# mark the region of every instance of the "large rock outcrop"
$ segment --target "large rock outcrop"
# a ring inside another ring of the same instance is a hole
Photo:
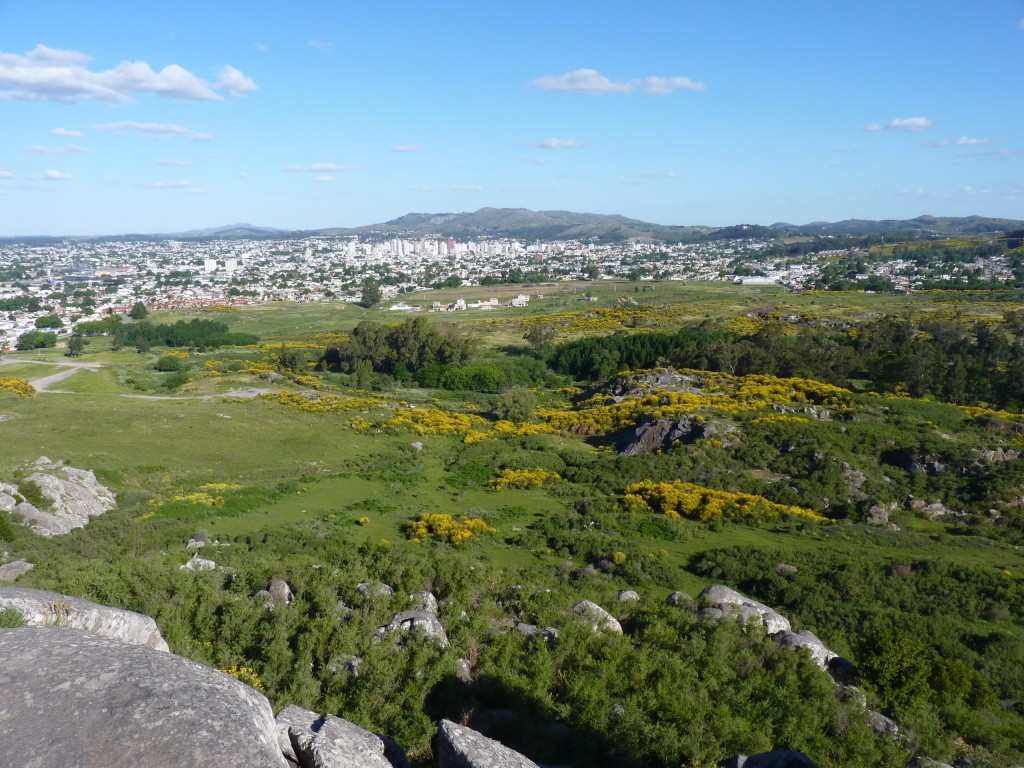
[[[437,745],[438,749],[438,768],[538,768],[537,764],[518,753],[491,739],[469,728],[443,719],[439,726]]]
[[[11,606],[21,613],[26,625],[33,627],[53,626],[83,630],[128,644],[146,646],[155,650],[165,652],[169,650],[154,620],[147,616],[129,611],[105,606],[52,592],[18,587],[1,587],[0,592],[0,610]]]
[[[595,632],[610,632],[622,635],[622,627],[618,620],[607,611],[592,601],[584,599],[571,608],[572,612],[589,620],[592,624]]]
[[[734,618],[745,623],[752,621],[761,622],[769,634],[792,630],[789,620],[764,604],[751,599],[732,589],[723,585],[712,585],[699,594],[698,601],[706,606],[698,615],[707,618]]]
[[[4,659],[0,680],[0,764],[28,768],[71,766],[78,768],[182,768],[186,766],[216,766],[220,768],[285,768],[286,764],[278,743],[273,713],[265,697],[232,677],[178,656],[76,630],[51,626],[0,630],[0,658]]]
[[[15,581],[16,579],[34,568],[34,564],[22,559],[0,565],[0,582],[6,581],[11,582]]]
[[[437,616],[430,612],[418,610],[409,610],[396,613],[389,624],[377,630],[376,637],[381,639],[389,633],[398,632],[407,635],[421,629],[425,637],[444,648],[448,647],[449,643],[444,627]]]
[[[293,705],[285,708],[276,717],[279,742],[284,756],[304,768],[392,768],[396,765],[408,765],[403,753],[397,756],[397,762],[393,763],[387,757],[385,743],[380,737],[345,720],[329,714],[323,716]]]
[[[30,483],[47,502],[42,509],[25,499],[18,486],[0,483],[0,509],[19,515],[35,532],[48,537],[66,534],[71,530],[85,526],[92,517],[102,514],[116,507],[117,503],[115,494],[98,482],[92,471],[63,466],[63,462],[53,462],[45,457],[41,457],[29,468],[33,471],[21,483],[22,487]]]

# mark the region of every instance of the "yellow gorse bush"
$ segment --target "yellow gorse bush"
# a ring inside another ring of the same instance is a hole
[[[525,489],[538,487],[548,482],[562,480],[559,474],[555,472],[550,472],[541,468],[525,469],[504,469],[499,472],[499,476],[491,480],[489,485],[496,490],[517,489]]]
[[[690,517],[704,521],[725,518],[751,518],[761,520],[776,520],[786,517],[800,517],[824,523],[828,520],[810,509],[792,505],[777,504],[761,496],[739,492],[721,491],[677,480],[670,482],[656,482],[645,480],[626,487],[623,501],[628,508],[639,511],[652,511],[661,513],[669,517]]]
[[[410,540],[421,543],[429,539],[447,541],[453,545],[457,546],[470,540],[478,538],[485,534],[496,533],[495,529],[487,525],[481,518],[464,518],[460,521],[456,521],[451,515],[443,513],[424,513],[410,525],[408,536]]]
[[[4,392],[16,395],[22,397],[34,397],[36,394],[36,390],[31,383],[24,379],[13,377],[0,377],[0,392]]]
[[[220,671],[235,678],[262,693],[266,692],[264,684],[256,671],[251,667],[234,665],[234,666],[222,669]]]

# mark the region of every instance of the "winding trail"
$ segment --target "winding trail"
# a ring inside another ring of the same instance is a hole
[[[13,359],[7,358],[0,360],[0,368],[10,365],[33,364],[54,366],[60,368],[57,372],[41,377],[25,377],[38,393],[79,395],[88,394],[52,388],[53,386],[83,370],[99,371],[103,366],[102,362],[55,361],[21,358]],[[248,387],[217,394],[199,395],[153,395],[129,393],[87,393],[92,395],[103,394],[110,396],[136,399],[180,401],[185,400],[212,400],[220,398],[254,398],[262,394],[276,392],[278,388],[264,387]]]

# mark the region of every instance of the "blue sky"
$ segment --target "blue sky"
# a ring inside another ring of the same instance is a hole
[[[0,1],[0,236],[170,232],[240,222],[290,229],[357,226],[416,212],[472,211],[484,206],[615,213],[664,224],[726,224],[976,214],[1024,219],[1024,0],[850,2],[646,2],[631,8],[620,2],[321,2],[31,3]]]

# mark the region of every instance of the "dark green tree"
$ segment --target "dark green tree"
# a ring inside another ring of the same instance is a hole
[[[144,303],[138,300],[133,306],[128,316],[136,320],[141,320],[148,316],[149,312]]]
[[[359,304],[366,308],[370,308],[380,303],[383,298],[382,290],[379,284],[373,280],[366,280],[362,287],[361,297]]]
[[[86,343],[85,339],[79,335],[74,335],[67,341],[67,355],[70,357],[77,357],[81,355]]]

